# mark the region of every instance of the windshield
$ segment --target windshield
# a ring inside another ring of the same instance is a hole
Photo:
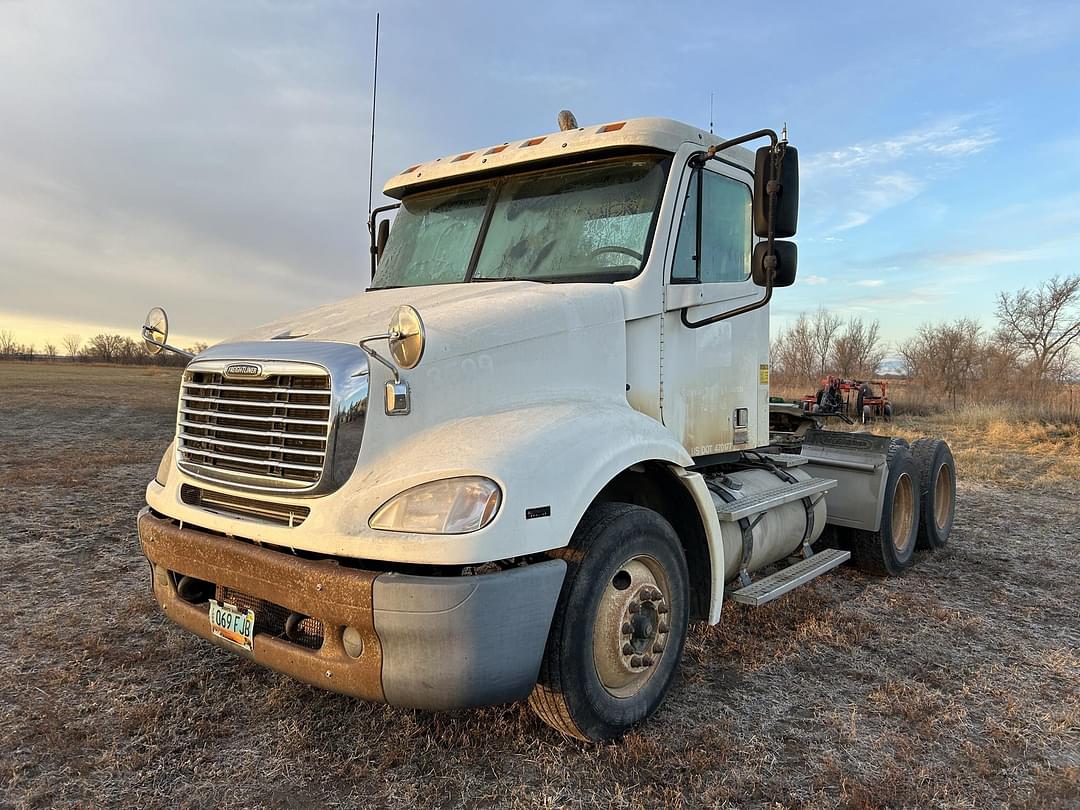
[[[403,200],[373,282],[373,288],[453,283],[471,280],[612,281],[634,277],[644,264],[669,162],[661,156],[616,159],[507,177],[485,183],[417,195]]]

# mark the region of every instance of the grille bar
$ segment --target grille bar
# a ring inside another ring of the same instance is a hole
[[[301,439],[305,441],[319,442],[326,440],[315,434],[296,434],[280,431],[263,431],[231,426],[220,426],[205,422],[194,422],[187,420],[180,420],[179,425],[185,427],[214,430],[219,432],[286,439]]]
[[[233,405],[249,407],[278,408],[324,410],[329,411],[329,405],[321,405],[272,400],[267,402],[254,399],[228,399],[220,397],[207,397],[186,395],[184,399],[188,402],[199,402],[214,403],[220,405]]]
[[[322,465],[309,465],[288,463],[272,459],[265,459],[241,456],[237,456],[198,449],[189,446],[184,448],[184,452],[190,455],[198,455],[216,459],[242,463],[258,466],[272,466],[287,469],[322,471]],[[184,438],[185,444],[188,439]]]
[[[182,441],[189,444],[194,442],[241,449],[266,450],[268,445],[262,444],[243,443],[232,441],[227,441],[211,436],[183,436]],[[326,454],[323,450],[311,450],[287,446],[276,447],[280,453],[322,457]]]
[[[216,418],[223,418],[239,420],[248,420],[266,422],[323,426],[329,424],[329,420],[314,420],[289,417],[267,417],[244,414],[232,413],[218,410],[200,409],[191,409],[182,407],[180,412],[191,415],[212,416]]]
[[[183,386],[190,389],[226,391],[230,393],[237,392],[272,393],[276,394],[289,393],[295,393],[298,391],[308,392],[316,394],[321,393],[321,389],[295,389],[284,387],[271,387],[255,386],[233,385],[221,385],[209,383],[202,383],[184,382]]]
[[[319,486],[325,466],[332,404],[329,375],[313,373],[311,364],[299,364],[304,374],[276,373],[261,381],[246,379],[232,381],[217,369],[200,371],[197,362],[184,373],[178,421],[177,465],[183,470],[203,479],[251,489],[305,490]]]

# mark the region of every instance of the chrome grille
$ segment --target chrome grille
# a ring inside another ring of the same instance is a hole
[[[300,491],[316,488],[323,477],[331,417],[331,379],[325,371],[316,373],[310,364],[296,364],[304,373],[274,373],[261,378],[244,377],[234,380],[218,370],[199,370],[197,362],[185,372],[181,390],[177,437],[177,463],[181,470],[200,478],[249,489]],[[276,363],[274,371],[282,371],[283,363]]]

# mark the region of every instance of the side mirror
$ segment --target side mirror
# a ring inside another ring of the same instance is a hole
[[[794,283],[796,275],[797,259],[797,245],[793,242],[774,240],[773,246],[777,264],[772,284],[773,288],[790,286]],[[752,279],[757,286],[767,287],[767,273],[764,263],[768,248],[768,241],[762,241],[755,246],[752,258]]]
[[[376,255],[377,259],[381,259],[386,246],[390,230],[390,219],[384,219],[379,223],[376,241]]]
[[[148,313],[141,329],[141,336],[148,354],[155,355],[165,350],[191,360],[194,356],[191,352],[171,346],[167,343],[169,327],[167,314],[162,307],[154,307]]]
[[[789,238],[795,235],[797,227],[799,186],[798,153],[796,147],[786,146],[779,174],[780,190],[776,198],[774,213],[774,237],[779,238]],[[763,239],[768,236],[768,208],[769,200],[767,189],[771,174],[772,147],[766,146],[757,150],[755,160],[753,214],[755,234]]]
[[[154,307],[148,313],[141,330],[141,335],[148,353],[152,355],[158,354],[166,345],[168,337],[168,317],[164,309],[160,307]]]

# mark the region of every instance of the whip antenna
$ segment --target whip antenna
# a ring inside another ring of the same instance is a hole
[[[373,166],[375,143],[376,107],[377,95],[378,54],[379,44],[379,26],[380,16],[377,12],[376,17],[373,80],[371,122],[371,138],[369,162],[368,207],[368,214],[370,219],[372,209]]]

